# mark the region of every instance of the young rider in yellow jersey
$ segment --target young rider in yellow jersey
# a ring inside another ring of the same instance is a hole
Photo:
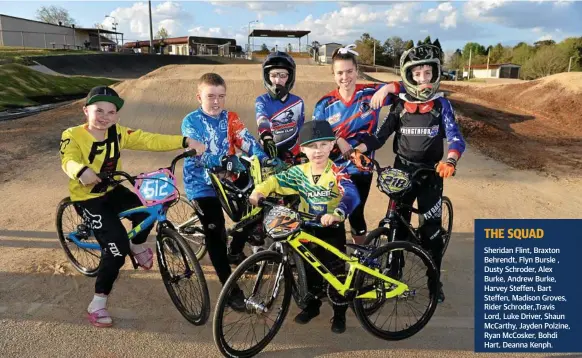
[[[300,211],[317,215],[321,215],[321,223],[323,227],[306,229],[310,233],[334,246],[344,253],[346,238],[344,221],[353,211],[360,202],[359,194],[344,168],[337,167],[329,158],[330,153],[334,146],[335,136],[329,123],[325,121],[311,121],[304,124],[299,133],[301,150],[308,158],[309,162],[292,167],[282,172],[269,177],[265,182],[258,184],[248,200],[256,206],[259,199],[274,192],[283,195],[299,194],[301,200],[299,206]],[[343,263],[333,254],[318,246],[311,250],[325,266],[335,275],[343,274],[345,270]],[[296,316],[295,321],[301,324],[306,324],[320,313],[321,302],[317,297],[309,301],[306,308]],[[339,305],[333,304],[334,313],[331,330],[336,333],[343,333],[345,329],[347,305],[343,304]],[[309,289],[312,294],[320,294],[317,288],[321,283],[321,277],[309,264],[306,268]],[[336,222],[340,223],[337,228],[328,227]]]
[[[113,187],[98,177],[97,173],[111,172],[121,169],[121,149],[153,151],[169,151],[184,148],[194,149],[198,152],[204,152],[204,145],[192,139],[177,135],[166,135],[150,133],[125,127],[118,124],[118,112],[125,102],[112,88],[101,86],[92,89],[89,93],[83,108],[87,123],[66,129],[62,134],[60,145],[60,155],[62,168],[69,178],[70,199],[77,204],[86,223],[93,232],[102,249],[102,257],[95,285],[95,295],[88,307],[88,319],[94,325],[100,327],[112,325],[112,320],[106,308],[107,298],[130,250],[142,268],[149,269],[153,266],[153,251],[142,246],[153,227],[146,228],[129,242],[126,230],[118,216],[120,212],[143,205],[137,195],[127,188],[120,185]],[[135,214],[131,221],[136,225],[143,221],[148,214]]]

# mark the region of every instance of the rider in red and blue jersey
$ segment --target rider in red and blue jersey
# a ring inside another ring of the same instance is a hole
[[[388,96],[389,93],[399,93],[404,90],[399,82],[394,82],[387,84],[356,84],[358,72],[356,58],[358,54],[353,49],[356,45],[350,45],[344,48],[337,49],[332,56],[332,70],[338,88],[329,93],[321,98],[316,105],[313,114],[313,120],[324,120],[329,122],[336,136],[338,146],[330,157],[339,166],[346,166],[351,178],[358,190],[361,203],[354,211],[350,217],[350,222],[352,237],[356,243],[363,243],[367,230],[364,214],[364,208],[372,182],[372,175],[368,172],[362,172],[354,165],[350,165],[350,157],[358,156],[358,151],[354,149],[367,137],[376,133],[378,125],[378,118],[382,106],[389,106],[392,102],[392,96]],[[366,152],[365,155],[373,157],[374,152]]]
[[[295,164],[294,158],[300,154],[298,139],[298,134],[304,122],[304,101],[299,97],[290,93],[295,83],[296,66],[292,57],[284,52],[277,51],[268,55],[262,65],[263,75],[263,84],[268,92],[257,97],[255,104],[256,118],[259,135],[266,151],[272,158],[277,157],[291,164]]]

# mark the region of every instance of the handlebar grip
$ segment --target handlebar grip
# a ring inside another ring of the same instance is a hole
[[[197,155],[197,153],[195,149],[190,149],[192,150],[186,150],[184,153],[183,157],[193,157]]]

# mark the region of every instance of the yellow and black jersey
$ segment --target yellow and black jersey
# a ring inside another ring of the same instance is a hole
[[[78,179],[87,168],[91,168],[95,173],[110,172],[122,169],[120,157],[120,150],[125,149],[155,151],[166,151],[175,150],[186,147],[186,138],[180,135],[165,135],[145,132],[141,130],[134,130],[117,124],[109,128],[105,140],[99,141],[88,131],[87,124],[77,126],[66,129],[62,134],[60,145],[60,155],[62,168],[70,178],[69,185],[70,196],[72,201],[81,201],[102,196],[113,188],[104,182],[89,186],[84,186]]]

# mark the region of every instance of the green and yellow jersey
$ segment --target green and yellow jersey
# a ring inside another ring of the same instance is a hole
[[[335,165],[332,161],[328,159],[328,163],[325,169],[321,175],[314,178],[311,171],[311,163],[307,163],[294,166],[280,173],[271,176],[265,181],[257,185],[255,190],[266,196],[274,192],[281,195],[288,195],[299,194],[301,200],[299,207],[300,211],[316,215],[325,214],[337,214],[345,218],[350,215],[360,202],[360,198],[356,188],[346,172]]]
[[[66,129],[62,134],[60,145],[60,155],[62,168],[69,178],[69,188],[71,201],[80,201],[100,197],[113,188],[105,182],[90,186],[85,186],[79,182],[79,178],[88,167],[96,173],[109,172],[121,170],[121,149],[156,151],[166,151],[175,150],[186,147],[186,138],[179,135],[165,135],[145,132],[141,130],[134,130],[117,124],[109,128],[105,140],[99,141],[86,129],[88,125],[84,124]]]

